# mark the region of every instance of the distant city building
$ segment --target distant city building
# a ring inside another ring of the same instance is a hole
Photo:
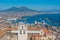
[[[15,28],[5,28],[5,30],[10,31],[12,33],[17,33],[18,35],[18,39],[16,40],[27,40],[28,38],[28,34],[32,34],[31,38],[28,40],[55,40],[55,37],[52,33],[48,32],[50,31],[45,28],[33,27],[28,27],[29,24],[26,24],[22,22],[20,22],[18,26]]]

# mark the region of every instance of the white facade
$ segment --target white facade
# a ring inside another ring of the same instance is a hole
[[[27,40],[28,36],[27,34],[30,33],[39,33],[40,35],[44,35],[44,31],[42,30],[27,30],[27,24],[25,24],[21,22],[20,21],[18,28],[18,30],[16,31],[10,31],[13,33],[18,33],[18,40]]]

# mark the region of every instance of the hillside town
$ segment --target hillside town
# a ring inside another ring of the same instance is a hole
[[[44,22],[40,23],[36,21],[34,22],[36,23],[32,24],[21,22],[15,24],[11,24],[10,21],[8,21],[4,19],[1,18],[0,23],[0,40],[59,40],[60,38],[60,28],[52,26],[47,25],[46,26]]]
[[[0,0],[0,40],[60,40],[60,0]]]

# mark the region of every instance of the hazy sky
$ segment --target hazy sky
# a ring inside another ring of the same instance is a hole
[[[0,10],[8,9],[8,8],[16,6],[16,7],[25,6],[31,9],[40,10],[47,10],[56,9],[60,9],[60,0],[0,0]]]

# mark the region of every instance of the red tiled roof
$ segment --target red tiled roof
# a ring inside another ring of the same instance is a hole
[[[7,33],[3,30],[0,30],[0,36],[2,36],[6,34]]]
[[[43,33],[50,33],[48,29],[47,31],[47,28],[43,28],[41,29],[45,32]]]
[[[9,31],[14,30],[18,30],[18,28],[16,27],[14,28],[6,28],[3,30]]]
[[[40,30],[42,28],[34,27],[28,27],[27,30]]]

